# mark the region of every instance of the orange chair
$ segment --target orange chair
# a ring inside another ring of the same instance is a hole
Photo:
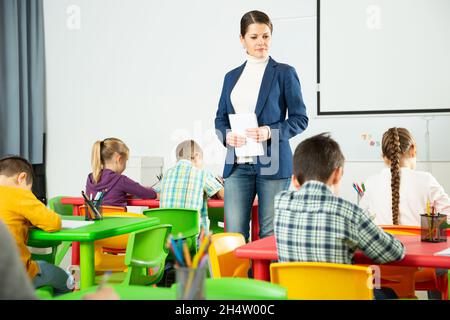
[[[95,270],[98,272],[110,271],[117,272],[124,272],[127,268],[125,264],[125,254],[129,237],[128,233],[123,235],[107,238],[95,241],[95,247],[94,251],[95,257]],[[145,218],[147,217],[143,214],[131,213],[125,212],[126,208],[110,206],[102,206],[101,210],[103,217],[122,217]],[[80,206],[80,214],[85,215],[85,206]]]
[[[211,235],[211,243],[208,250],[211,267],[211,277],[214,278],[233,277],[248,278],[248,270],[250,267],[250,261],[247,259],[240,259],[234,256],[234,250],[239,247],[245,245],[245,240],[242,234],[238,233],[220,233]]]
[[[447,274],[437,277],[434,268],[417,268],[407,267],[385,266],[380,266],[381,276],[381,282],[382,286],[389,287],[393,289],[400,298],[410,298],[415,297],[414,290],[439,290],[442,295],[442,299],[448,300],[448,278]],[[414,226],[386,225],[380,225],[388,233],[400,235],[416,235],[420,236],[422,228]]]

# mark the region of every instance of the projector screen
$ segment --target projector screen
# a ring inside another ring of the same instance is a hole
[[[317,97],[318,115],[412,113],[431,113],[450,112],[450,0],[318,0],[317,5],[318,64],[317,77]]]

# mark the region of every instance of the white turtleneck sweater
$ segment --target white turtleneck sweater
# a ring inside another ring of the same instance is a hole
[[[263,58],[257,58],[247,54],[247,62],[241,75],[231,93],[230,98],[233,106],[236,113],[255,113],[256,106],[261,84],[265,69],[268,63],[269,57]],[[237,157],[237,163],[252,162],[252,157]]]

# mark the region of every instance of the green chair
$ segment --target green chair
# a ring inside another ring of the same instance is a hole
[[[188,247],[191,252],[197,252],[197,238],[199,234],[199,215],[198,210],[181,208],[160,208],[158,209],[152,209],[144,210],[143,214],[149,217],[156,217],[160,219],[160,223],[172,225],[172,235],[174,239],[179,239],[179,233],[181,233],[186,241]],[[173,260],[172,254],[170,252],[168,260]]]
[[[48,204],[50,209],[56,212],[60,215],[65,216],[72,216],[73,214],[73,205],[70,205],[62,204],[60,199],[68,196],[57,196],[50,199],[49,198]],[[68,250],[71,246],[73,242],[62,242],[62,245],[58,247],[56,251],[55,262],[54,260],[55,265],[59,265],[63,259],[66,254]]]
[[[206,279],[205,286],[205,294],[207,300],[287,300],[287,291],[284,287],[264,281],[250,279],[236,278],[223,278],[219,279]],[[134,286],[111,285],[121,300],[176,300],[176,284],[169,288]],[[81,300],[85,294],[95,292],[98,288],[94,286],[74,292],[66,294],[53,298],[53,300]]]
[[[60,241],[56,241],[36,240],[28,240],[27,245],[28,246],[34,248],[47,249],[51,249],[51,251],[49,252],[42,253],[32,252],[31,257],[33,261],[42,260],[52,264],[56,264],[56,258],[58,247],[62,242]]]
[[[132,285],[142,285],[144,286],[158,283],[161,279],[164,273],[165,261],[169,251],[166,247],[166,242],[172,228],[170,224],[161,224],[135,232],[130,234],[127,245],[125,257],[125,264],[128,268],[126,273],[121,272],[113,273],[108,283],[120,283],[127,286]],[[96,283],[100,282],[103,276],[96,276]],[[154,274],[148,274],[148,270],[152,270]]]
[[[210,222],[210,231],[214,234],[221,233],[225,232],[223,226],[219,226],[219,224],[223,224],[224,222],[224,209],[222,208],[208,208],[208,215]]]
[[[287,289],[279,285],[273,284],[269,282],[259,280],[243,278],[220,278],[216,279],[208,278],[205,283],[205,292],[208,300],[287,300]],[[176,295],[177,284],[174,284],[171,288]]]
[[[61,215],[70,216],[73,214],[73,205],[69,205],[63,204],[61,202],[61,198],[64,198],[68,196],[57,196],[50,199],[49,198],[48,204],[49,208],[54,211]]]

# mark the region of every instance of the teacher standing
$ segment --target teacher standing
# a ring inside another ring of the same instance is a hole
[[[223,175],[225,179],[225,202],[224,207],[227,232],[239,232],[248,240],[252,204],[257,194],[258,198],[258,214],[261,238],[273,235],[274,198],[276,194],[289,187],[292,170],[292,152],[288,140],[307,129],[308,121],[305,105],[302,98],[300,83],[295,69],[291,66],[277,62],[269,56],[273,27],[269,17],[265,13],[258,11],[250,11],[242,17],[240,27],[240,40],[246,52],[247,61],[226,74],[215,120],[216,133],[221,141],[227,148],[227,153]],[[232,132],[229,119],[230,114],[247,114],[256,113],[258,128],[248,128],[243,135]],[[263,144],[264,156],[236,157],[235,148],[244,146],[249,138]]]

